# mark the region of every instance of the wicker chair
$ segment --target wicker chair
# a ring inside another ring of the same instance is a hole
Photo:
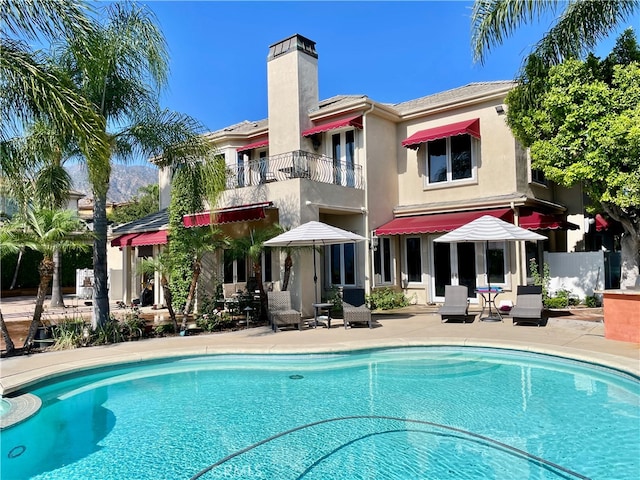
[[[271,326],[274,331],[278,331],[280,326],[297,326],[298,330],[301,330],[302,320],[301,312],[292,309],[291,304],[291,296],[289,291],[273,291],[271,292],[267,292],[268,304],[268,316]]]
[[[343,313],[345,328],[347,328],[354,325],[354,324],[363,323],[367,324],[369,328],[372,328],[372,324],[371,313],[370,309],[365,306],[354,306],[343,301]]]

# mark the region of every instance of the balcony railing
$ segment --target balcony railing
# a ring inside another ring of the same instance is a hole
[[[303,178],[318,182],[339,185],[351,188],[364,189],[361,166],[345,162],[338,162],[330,157],[299,150],[239,163],[228,166],[228,172],[226,188],[231,189],[264,184],[274,182],[285,181],[296,178]]]

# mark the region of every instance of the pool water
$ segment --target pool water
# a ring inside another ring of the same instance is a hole
[[[191,478],[284,479],[568,479],[636,479],[640,477],[640,383],[637,378],[602,368],[549,356],[482,348],[427,347],[388,349],[339,354],[285,355],[220,355],[132,365],[64,379],[31,391],[44,400],[40,413],[1,433],[1,479],[187,479]]]

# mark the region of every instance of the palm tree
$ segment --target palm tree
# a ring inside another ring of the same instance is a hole
[[[175,165],[181,162],[193,163],[207,155],[211,148],[200,134],[204,129],[198,122],[187,116],[161,109],[159,105],[159,93],[166,84],[168,59],[165,41],[149,10],[130,3],[116,2],[104,7],[104,22],[94,24],[86,36],[79,39],[71,38],[60,49],[57,62],[64,71],[69,72],[77,92],[88,102],[102,121],[104,134],[108,140],[108,154],[104,156],[84,156],[94,199],[93,225],[95,234],[93,253],[94,277],[94,328],[106,322],[109,316],[109,307],[107,285],[107,234],[106,201],[112,161],[130,161],[137,157],[156,158],[161,166]]]
[[[102,120],[87,101],[73,87],[68,76],[50,63],[41,51],[32,51],[26,42],[33,40],[46,42],[66,38],[72,38],[81,43],[90,29],[89,10],[84,2],[65,0],[34,0],[27,2],[3,1],[0,10],[0,105],[0,117],[4,118],[0,125],[0,144],[17,135],[21,135],[22,124],[31,122],[36,119],[43,119],[55,126],[57,130],[76,137],[83,153],[88,156],[101,156],[105,154],[107,145],[103,132]],[[1,155],[0,160],[0,169],[6,172],[12,169],[11,156]]]
[[[33,318],[26,338],[24,343],[24,347],[31,345],[40,322],[43,310],[43,305],[55,268],[53,256],[56,250],[63,252],[67,251],[89,249],[89,235],[78,233],[86,229],[83,223],[74,213],[67,210],[53,210],[52,209],[29,209],[26,217],[17,215],[8,223],[0,227],[2,231],[3,245],[4,249],[15,249],[21,245],[44,254],[38,268],[40,279]]]
[[[138,269],[138,273],[145,275],[151,275],[158,271],[160,278],[160,283],[163,290],[164,299],[174,328],[174,332],[178,332],[178,326],[175,312],[172,306],[172,298],[173,296],[169,281],[167,277],[170,271],[170,266],[171,258],[168,251],[165,251],[158,256],[153,258],[144,258],[139,265]]]
[[[591,0],[535,0],[475,0],[472,13],[472,47],[475,60],[482,62],[493,46],[499,45],[519,27],[524,24],[534,22],[549,12],[556,14],[560,8],[564,8],[558,16],[555,24],[535,46],[531,53],[547,66],[557,64],[570,57],[580,58],[590,51],[617,26],[640,8],[640,0],[595,1]]]
[[[192,276],[184,308],[182,314],[182,322],[181,329],[185,330],[187,316],[192,307],[198,282],[202,267],[202,258],[208,252],[212,252],[223,248],[229,244],[229,239],[223,233],[220,228],[212,227],[205,232],[197,231],[200,229],[189,229],[184,233],[188,234],[182,239],[186,241],[187,248],[193,254],[192,263]]]

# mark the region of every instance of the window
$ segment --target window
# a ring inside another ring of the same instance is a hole
[[[267,177],[268,167],[267,152],[262,150],[259,154],[259,164],[258,162],[259,170],[259,177],[260,175],[259,182],[262,184],[266,182]]]
[[[409,282],[422,282],[422,271],[421,248],[420,237],[408,237],[406,240],[406,253],[407,275]]]
[[[489,242],[487,248],[486,270],[488,273],[488,281],[490,285],[501,284],[506,284],[506,250],[504,242]]]
[[[246,258],[238,259],[234,258],[231,250],[224,250],[223,257],[223,273],[224,283],[233,283],[246,282],[247,280]]]
[[[391,240],[387,237],[382,237],[378,239],[378,244],[374,252],[374,273],[376,276],[376,284],[388,284],[392,283]]]
[[[351,130],[338,133],[332,135],[333,180],[333,183],[338,185],[355,186],[355,130]]]
[[[237,186],[240,187],[244,187],[245,185],[245,176],[244,159],[244,155],[242,152],[238,152],[237,157]]]
[[[265,247],[262,254],[262,270],[263,282],[272,282],[272,249],[269,247]]]
[[[529,167],[529,172],[530,176],[529,181],[531,183],[535,183],[541,185],[547,186],[548,184],[547,180],[543,171],[538,169],[534,169],[531,165],[532,161],[530,154],[530,149],[527,149],[526,152],[527,160]]]
[[[355,285],[355,244],[351,243],[343,244],[329,246],[329,266],[330,272],[329,276],[331,285]]]
[[[474,143],[470,135],[464,134],[427,142],[427,176],[428,184],[435,184],[470,179],[474,177],[475,163],[473,153],[473,147]]]

